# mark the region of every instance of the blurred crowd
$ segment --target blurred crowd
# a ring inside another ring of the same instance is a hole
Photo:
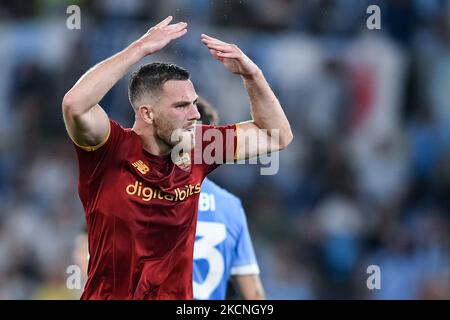
[[[0,1],[0,226],[0,299],[72,299],[80,293],[66,289],[67,267],[73,264],[74,241],[85,225],[84,214],[77,192],[77,167],[74,149],[65,132],[61,111],[62,96],[89,67],[122,49],[167,15],[189,22],[188,34],[145,62],[160,60],[174,62],[190,70],[197,92],[218,108],[222,124],[250,119],[248,100],[240,79],[226,71],[200,43],[200,33],[206,33],[237,44],[260,66],[284,108],[294,132],[294,141],[280,156],[279,173],[272,176],[261,175],[259,166],[248,164],[222,166],[210,178],[242,198],[245,208],[268,299],[450,299],[450,2],[443,0],[192,0],[125,1],[113,0],[77,1]],[[133,125],[133,112],[127,99],[127,78],[116,85],[101,103],[111,117],[127,128]],[[81,30],[71,30],[66,27],[66,7],[76,3],[81,9]],[[375,3],[381,8],[381,30],[368,30],[366,8]],[[368,290],[367,284],[369,265],[380,266],[381,289]]]

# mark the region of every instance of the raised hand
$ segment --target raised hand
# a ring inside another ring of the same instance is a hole
[[[142,36],[142,37],[135,42],[138,44],[142,51],[143,56],[149,55],[158,51],[165,47],[169,43],[173,40],[178,38],[184,35],[187,31],[187,23],[181,22],[174,24],[170,24],[173,18],[172,16],[168,16],[168,17],[156,25],[149,29],[147,33]]]
[[[237,45],[227,43],[215,38],[209,36],[205,34],[201,34],[201,39],[202,43],[209,49],[213,57],[217,60],[223,63],[226,68],[233,73],[238,74],[246,78],[250,78],[255,76],[261,72],[257,65],[244,54]]]

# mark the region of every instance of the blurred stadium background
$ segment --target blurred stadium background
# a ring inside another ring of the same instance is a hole
[[[84,215],[76,190],[77,169],[75,152],[65,133],[60,108],[63,95],[89,67],[123,48],[142,34],[157,21],[170,14],[189,23],[188,34],[150,59],[175,62],[189,69],[198,92],[219,108],[222,124],[249,119],[248,102],[239,77],[228,74],[200,43],[200,33],[207,33],[237,44],[259,64],[282,103],[293,128],[295,140],[280,156],[280,172],[273,176],[260,176],[259,167],[253,165],[225,166],[214,172],[213,179],[241,197],[246,210],[267,296],[271,299],[450,299],[450,0],[245,0],[239,1],[213,0],[132,0],[58,1],[54,0],[0,1],[0,299],[71,299],[80,294],[66,289],[66,268],[73,263],[72,253],[76,236],[84,226]],[[126,96],[127,78],[116,86],[101,102],[111,117],[125,126],[131,126],[134,118]],[[366,28],[367,7],[372,4],[380,5],[382,29],[370,31]],[[381,290],[368,290],[366,268],[372,263],[381,267]],[[81,30],[68,30],[66,9],[71,3],[81,7]]]

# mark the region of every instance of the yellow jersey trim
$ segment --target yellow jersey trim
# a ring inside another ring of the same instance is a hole
[[[235,124],[236,132],[236,142],[234,158],[235,161],[238,161],[238,151],[239,139],[238,130],[240,125],[237,123]]]
[[[75,145],[80,148],[86,151],[91,152],[95,151],[104,145],[108,140],[110,136],[111,130],[111,125],[109,121],[108,122],[108,133],[104,141],[94,146],[84,146],[80,145],[72,138],[70,134],[69,135],[70,138]]]

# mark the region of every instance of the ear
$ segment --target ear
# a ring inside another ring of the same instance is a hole
[[[153,124],[154,118],[153,106],[147,104],[145,105],[140,105],[138,108],[138,114],[141,119],[148,124]]]

